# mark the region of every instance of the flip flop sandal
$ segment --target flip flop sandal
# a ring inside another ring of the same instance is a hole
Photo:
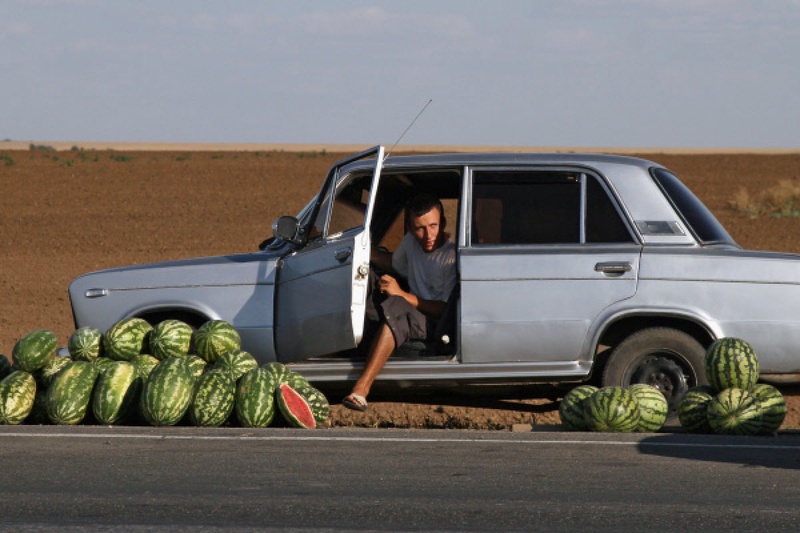
[[[366,411],[368,405],[365,397],[359,394],[351,393],[342,400],[342,403],[346,408],[362,412]]]

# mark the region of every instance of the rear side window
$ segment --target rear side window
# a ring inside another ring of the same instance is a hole
[[[633,242],[631,235],[606,192],[593,176],[578,172],[562,171],[502,170],[474,170],[473,175],[471,245],[518,244],[576,244],[596,242]]]
[[[736,246],[735,242],[707,207],[671,172],[662,168],[652,168],[651,174],[657,183],[696,238],[704,244],[728,244]]]

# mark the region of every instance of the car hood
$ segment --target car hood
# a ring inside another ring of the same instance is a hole
[[[272,284],[274,280],[276,263],[280,256],[279,252],[257,252],[255,253],[239,254],[177,260],[112,268],[88,273],[77,278],[71,283],[70,290],[78,289],[85,290],[91,289],[122,290],[147,289],[173,287]]]

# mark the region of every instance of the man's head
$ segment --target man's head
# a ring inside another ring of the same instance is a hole
[[[412,233],[417,242],[426,253],[430,253],[443,245],[446,239],[445,229],[446,221],[442,204],[439,199],[429,194],[419,194],[411,199],[406,207],[406,213],[407,230]]]

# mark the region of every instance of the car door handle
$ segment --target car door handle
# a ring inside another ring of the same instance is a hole
[[[631,263],[625,262],[601,262],[596,264],[595,265],[594,270],[609,275],[621,275],[632,270],[632,266]]]
[[[340,262],[346,261],[350,256],[352,252],[351,248],[342,248],[335,250],[334,255],[335,259]]]

